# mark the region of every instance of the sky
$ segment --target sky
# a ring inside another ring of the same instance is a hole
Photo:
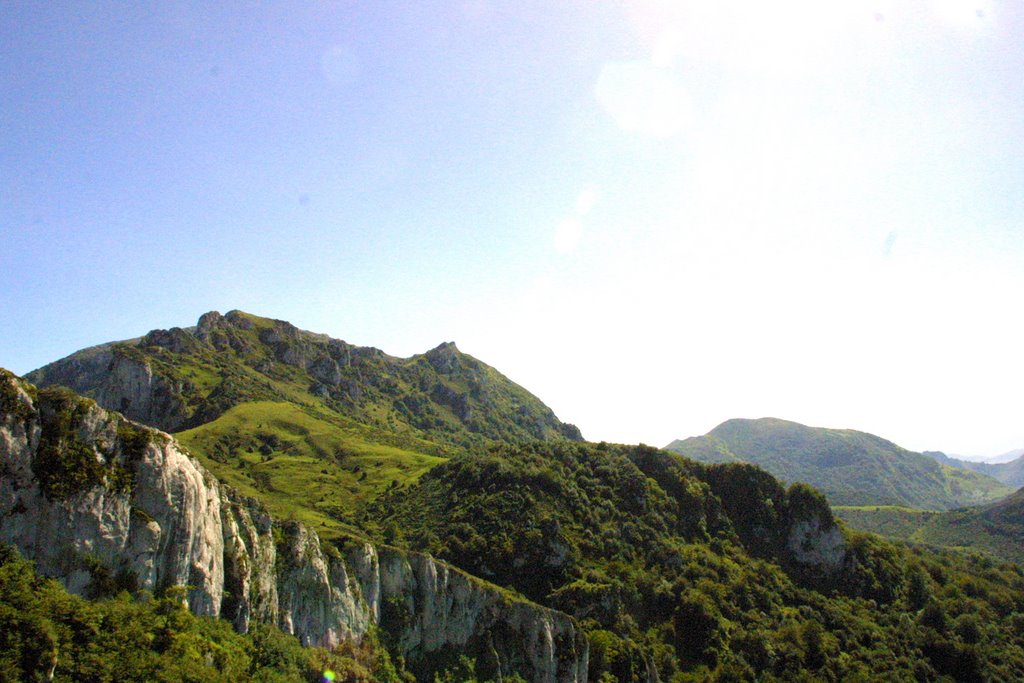
[[[875,433],[909,448],[984,457],[1024,446],[1021,292],[1024,283],[1024,3],[1007,0],[779,0],[773,3],[693,0],[187,3],[8,2],[0,11],[0,366],[21,374],[92,344],[139,336],[151,329],[192,325],[204,311],[240,309],[405,357],[450,340],[533,392],[591,440],[659,445],[708,431],[727,418],[768,416]]]

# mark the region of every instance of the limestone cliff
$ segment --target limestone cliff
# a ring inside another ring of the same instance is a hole
[[[432,679],[432,665],[464,651],[478,658],[481,673],[500,676],[517,672],[532,681],[586,681],[587,642],[568,616],[524,601],[430,557],[354,540],[343,550],[321,542],[314,532],[296,523],[279,524],[257,503],[223,486],[166,434],[140,426],[66,390],[40,390],[0,370],[0,542],[15,544],[43,573],[60,579],[74,592],[90,594],[104,582],[153,591],[173,585],[190,586],[188,604],[195,613],[229,618],[243,632],[254,622],[272,622],[309,644],[332,646],[346,639],[360,639],[374,624],[419,676]]]

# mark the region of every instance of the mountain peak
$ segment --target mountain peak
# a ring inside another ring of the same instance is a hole
[[[355,346],[329,336],[303,330],[288,322],[234,310],[224,314],[214,310],[203,314],[194,328],[155,330],[138,339],[106,345],[100,352],[75,354],[28,374],[38,385],[63,384],[135,419],[172,432],[208,423],[237,405],[261,401],[320,405],[320,409],[376,427],[384,423],[398,425],[399,430],[442,447],[480,445],[495,440],[580,439],[578,430],[562,422],[537,398],[485,364],[461,352],[450,340],[421,355],[406,359],[390,356],[375,348]]]
[[[448,341],[441,344],[424,354],[426,358],[435,369],[440,373],[449,374],[459,369],[462,365],[462,359],[466,357],[457,347],[454,342]]]
[[[213,310],[201,315],[197,323],[197,330],[202,331],[206,331],[218,326],[223,322],[224,318],[218,311]]]

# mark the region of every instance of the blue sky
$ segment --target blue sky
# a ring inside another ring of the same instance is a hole
[[[0,93],[0,364],[21,373],[91,344],[191,323],[206,310],[241,308],[405,357],[449,339],[533,391],[591,439],[655,444],[706,431],[727,418],[771,416],[877,433],[910,448],[990,455],[1024,445],[1018,389],[1024,383],[1019,306],[1024,265],[1024,5],[992,0],[708,2],[639,0],[549,3],[477,1],[441,3],[5,3],[0,16]]]

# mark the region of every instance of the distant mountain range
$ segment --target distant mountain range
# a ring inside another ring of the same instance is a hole
[[[1024,449],[1011,451],[988,462],[969,461],[953,457],[937,451],[925,451],[924,454],[933,458],[942,464],[987,475],[1013,488],[1024,486]]]
[[[705,463],[745,462],[757,465],[786,482],[804,481],[820,489],[833,505],[896,505],[922,509],[941,510],[989,502],[1007,495],[1012,491],[1006,485],[985,474],[971,469],[938,462],[935,458],[904,449],[880,437],[858,431],[816,428],[774,418],[735,419],[724,422],[706,435],[673,441],[666,449]]]

